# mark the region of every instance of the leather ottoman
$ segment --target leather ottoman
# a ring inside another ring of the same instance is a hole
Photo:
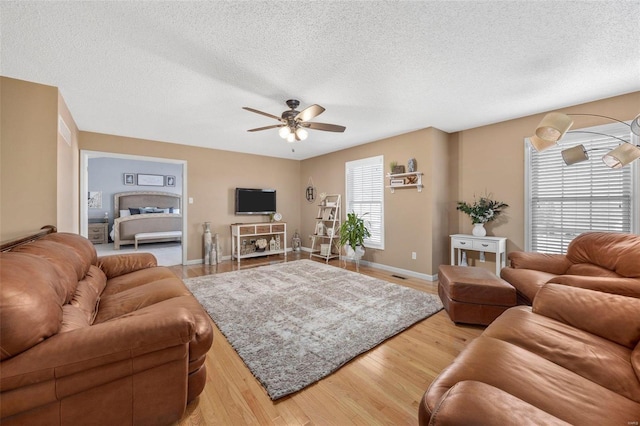
[[[491,272],[485,269],[477,267],[468,267],[453,265],[440,265],[438,279],[439,279],[438,292],[445,309],[453,322],[484,325],[488,325],[496,318],[509,308],[517,305],[516,292],[514,287]]]

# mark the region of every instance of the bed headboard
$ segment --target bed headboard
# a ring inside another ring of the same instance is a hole
[[[148,191],[133,191],[114,194],[114,218],[120,217],[120,210],[124,210],[130,208],[149,207],[167,208],[171,207],[176,208],[181,208],[181,196],[177,194],[171,193]]]

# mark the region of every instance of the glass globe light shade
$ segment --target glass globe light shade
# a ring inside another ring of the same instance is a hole
[[[280,137],[284,138],[286,139],[291,133],[291,131],[289,127],[287,126],[285,126],[280,128],[279,133]]]
[[[299,140],[305,140],[308,136],[308,132],[306,129],[302,128],[298,128],[295,132]]]
[[[287,142],[291,143],[295,142],[295,133],[291,133],[291,131],[286,137]]]

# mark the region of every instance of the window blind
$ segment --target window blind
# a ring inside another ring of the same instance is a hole
[[[610,137],[576,132],[566,136],[557,147],[541,152],[537,152],[529,147],[529,196],[530,250],[548,253],[565,253],[568,245],[577,235],[589,231],[632,232],[633,192],[632,167],[627,166],[620,169],[610,169],[601,160],[602,156],[622,142]],[[563,162],[560,151],[582,143],[588,151],[590,160],[568,166]],[[629,136],[629,127],[617,124],[609,126],[599,126],[596,131],[606,133],[627,140]]]
[[[346,213],[355,212],[358,216],[362,216],[372,236],[365,240],[365,246],[384,250],[384,156],[377,156],[345,163],[346,201]]]

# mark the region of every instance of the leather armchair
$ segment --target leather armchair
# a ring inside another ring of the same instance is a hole
[[[509,252],[510,267],[501,269],[501,277],[516,288],[519,303],[531,305],[539,289],[546,283],[556,283],[634,297],[640,297],[640,236],[631,234],[599,232],[590,232],[579,235],[569,244],[566,255],[531,252]]]

